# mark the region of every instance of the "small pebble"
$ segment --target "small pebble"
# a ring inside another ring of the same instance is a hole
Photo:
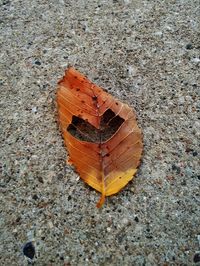
[[[180,174],[180,167],[179,167],[174,164],[172,166],[172,170],[177,172],[177,174]]]
[[[200,62],[200,58],[196,57],[192,58],[191,61],[195,63],[199,63]]]
[[[33,113],[36,113],[37,111],[37,107],[33,107],[32,110]]]
[[[190,43],[186,45],[186,49],[190,50],[193,49],[192,43],[191,45]]]
[[[200,235],[197,235],[197,239],[199,243],[199,248],[200,246]]]
[[[38,60],[36,60],[35,63],[37,65],[41,65],[41,62]]]
[[[39,197],[35,194],[31,197],[35,200],[39,199],[37,198]]]
[[[196,263],[200,262],[200,253],[197,253],[195,254],[193,259],[194,263]]]
[[[23,254],[27,257],[31,259],[33,259],[35,255],[35,248],[32,242],[29,242],[25,244],[23,248]]]
[[[164,34],[160,31],[158,31],[154,33],[156,37],[157,36],[161,37],[161,36]]]
[[[137,216],[133,219],[137,222],[139,222],[139,220]]]

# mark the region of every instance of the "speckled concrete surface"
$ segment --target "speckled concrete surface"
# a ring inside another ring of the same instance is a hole
[[[101,1],[27,0],[0,0],[0,51],[1,55],[0,76],[1,165],[0,194],[0,265],[27,265],[28,261],[22,251],[23,245],[32,240],[36,250],[34,258],[35,265],[198,265],[200,258],[200,223],[199,190],[200,178],[198,157],[199,151],[200,123],[198,119],[199,97],[199,58],[200,40],[198,36],[199,0],[142,1],[138,0]],[[104,207],[100,210],[94,207],[100,195],[82,182],[70,167],[65,164],[66,154],[56,121],[56,110],[54,102],[57,81],[61,78],[69,63],[116,97],[134,107],[138,115],[138,122],[144,133],[144,150],[143,161],[137,176],[125,189],[115,196],[108,198]]]

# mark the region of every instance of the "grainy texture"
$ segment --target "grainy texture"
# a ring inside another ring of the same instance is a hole
[[[36,253],[34,265],[95,265],[198,265],[200,258],[199,189],[200,177],[198,160],[199,152],[200,123],[197,116],[199,105],[199,52],[200,44],[198,35],[199,0],[138,1],[123,0],[115,1],[72,1],[0,0],[0,51],[1,55],[0,80],[1,161],[0,198],[0,265],[27,265],[27,259],[22,252],[24,244],[33,240]],[[56,121],[56,108],[54,103],[57,80],[62,77],[68,64],[73,65],[97,84],[107,89],[112,95],[134,107],[138,115],[138,122],[144,133],[144,150],[143,162],[135,179],[121,192],[108,200],[101,210],[94,208],[99,195],[81,181],[70,166],[65,163],[66,154]]]

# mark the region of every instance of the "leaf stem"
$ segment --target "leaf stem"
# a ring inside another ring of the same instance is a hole
[[[96,206],[98,208],[102,207],[103,203],[104,205],[105,199],[105,195],[106,197],[105,192],[105,185],[104,178],[104,174],[102,171],[102,189],[101,194],[102,192],[101,197],[98,202]]]

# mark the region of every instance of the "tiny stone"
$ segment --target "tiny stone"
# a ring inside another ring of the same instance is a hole
[[[129,224],[130,222],[127,218],[123,218],[122,221],[122,225],[126,225],[125,226]]]
[[[197,156],[198,154],[195,150],[193,153],[193,156]]]
[[[17,217],[16,219],[16,223],[20,223],[19,222],[21,219],[21,217]]]
[[[194,263],[200,262],[200,253],[197,253],[195,254],[193,259]]]
[[[68,197],[68,201],[70,201],[72,197],[71,196],[70,194]]]
[[[199,63],[200,62],[200,58],[196,57],[192,58],[191,61],[195,63]]]
[[[130,77],[135,75],[136,73],[136,69],[132,66],[128,66],[127,70],[128,72],[128,74]]]
[[[197,235],[197,239],[199,243],[199,247],[200,245],[200,235]]]
[[[185,170],[185,174],[189,177],[191,177],[193,173],[192,168],[188,167],[186,167]]]
[[[180,172],[180,167],[179,167],[174,164],[172,166],[172,170],[177,172],[178,175]]]
[[[157,36],[161,37],[161,36],[164,34],[160,31],[158,31],[154,33],[156,37]]]
[[[190,50],[193,49],[192,43],[191,45],[190,43],[186,45],[186,49]]]
[[[54,227],[52,221],[48,221],[48,225],[51,230],[53,227]]]
[[[37,107],[33,107],[32,110],[33,113],[36,113],[37,111]]]
[[[111,228],[110,227],[106,227],[108,228],[106,229],[108,233],[111,232]]]
[[[57,178],[61,180],[63,178],[63,174],[61,173],[59,173],[57,177]]]
[[[184,96],[180,96],[182,97],[179,97],[178,102],[180,105],[184,104],[185,100]]]
[[[38,198],[38,197],[35,193],[32,198],[35,200],[39,199]]]
[[[187,184],[185,180],[183,180],[181,184],[182,186],[186,186]]]
[[[40,175],[40,177],[38,177],[38,181],[41,183],[44,183],[43,179]]]
[[[153,253],[150,253],[147,257],[149,262],[154,265],[156,264],[155,261],[155,255],[154,257]]]
[[[133,219],[137,222],[139,222],[139,220],[137,216]]]
[[[31,259],[33,259],[35,255],[35,248],[32,242],[29,242],[25,244],[23,248],[23,254],[27,257]]]
[[[38,60],[36,60],[35,63],[37,65],[41,65],[41,62]]]

